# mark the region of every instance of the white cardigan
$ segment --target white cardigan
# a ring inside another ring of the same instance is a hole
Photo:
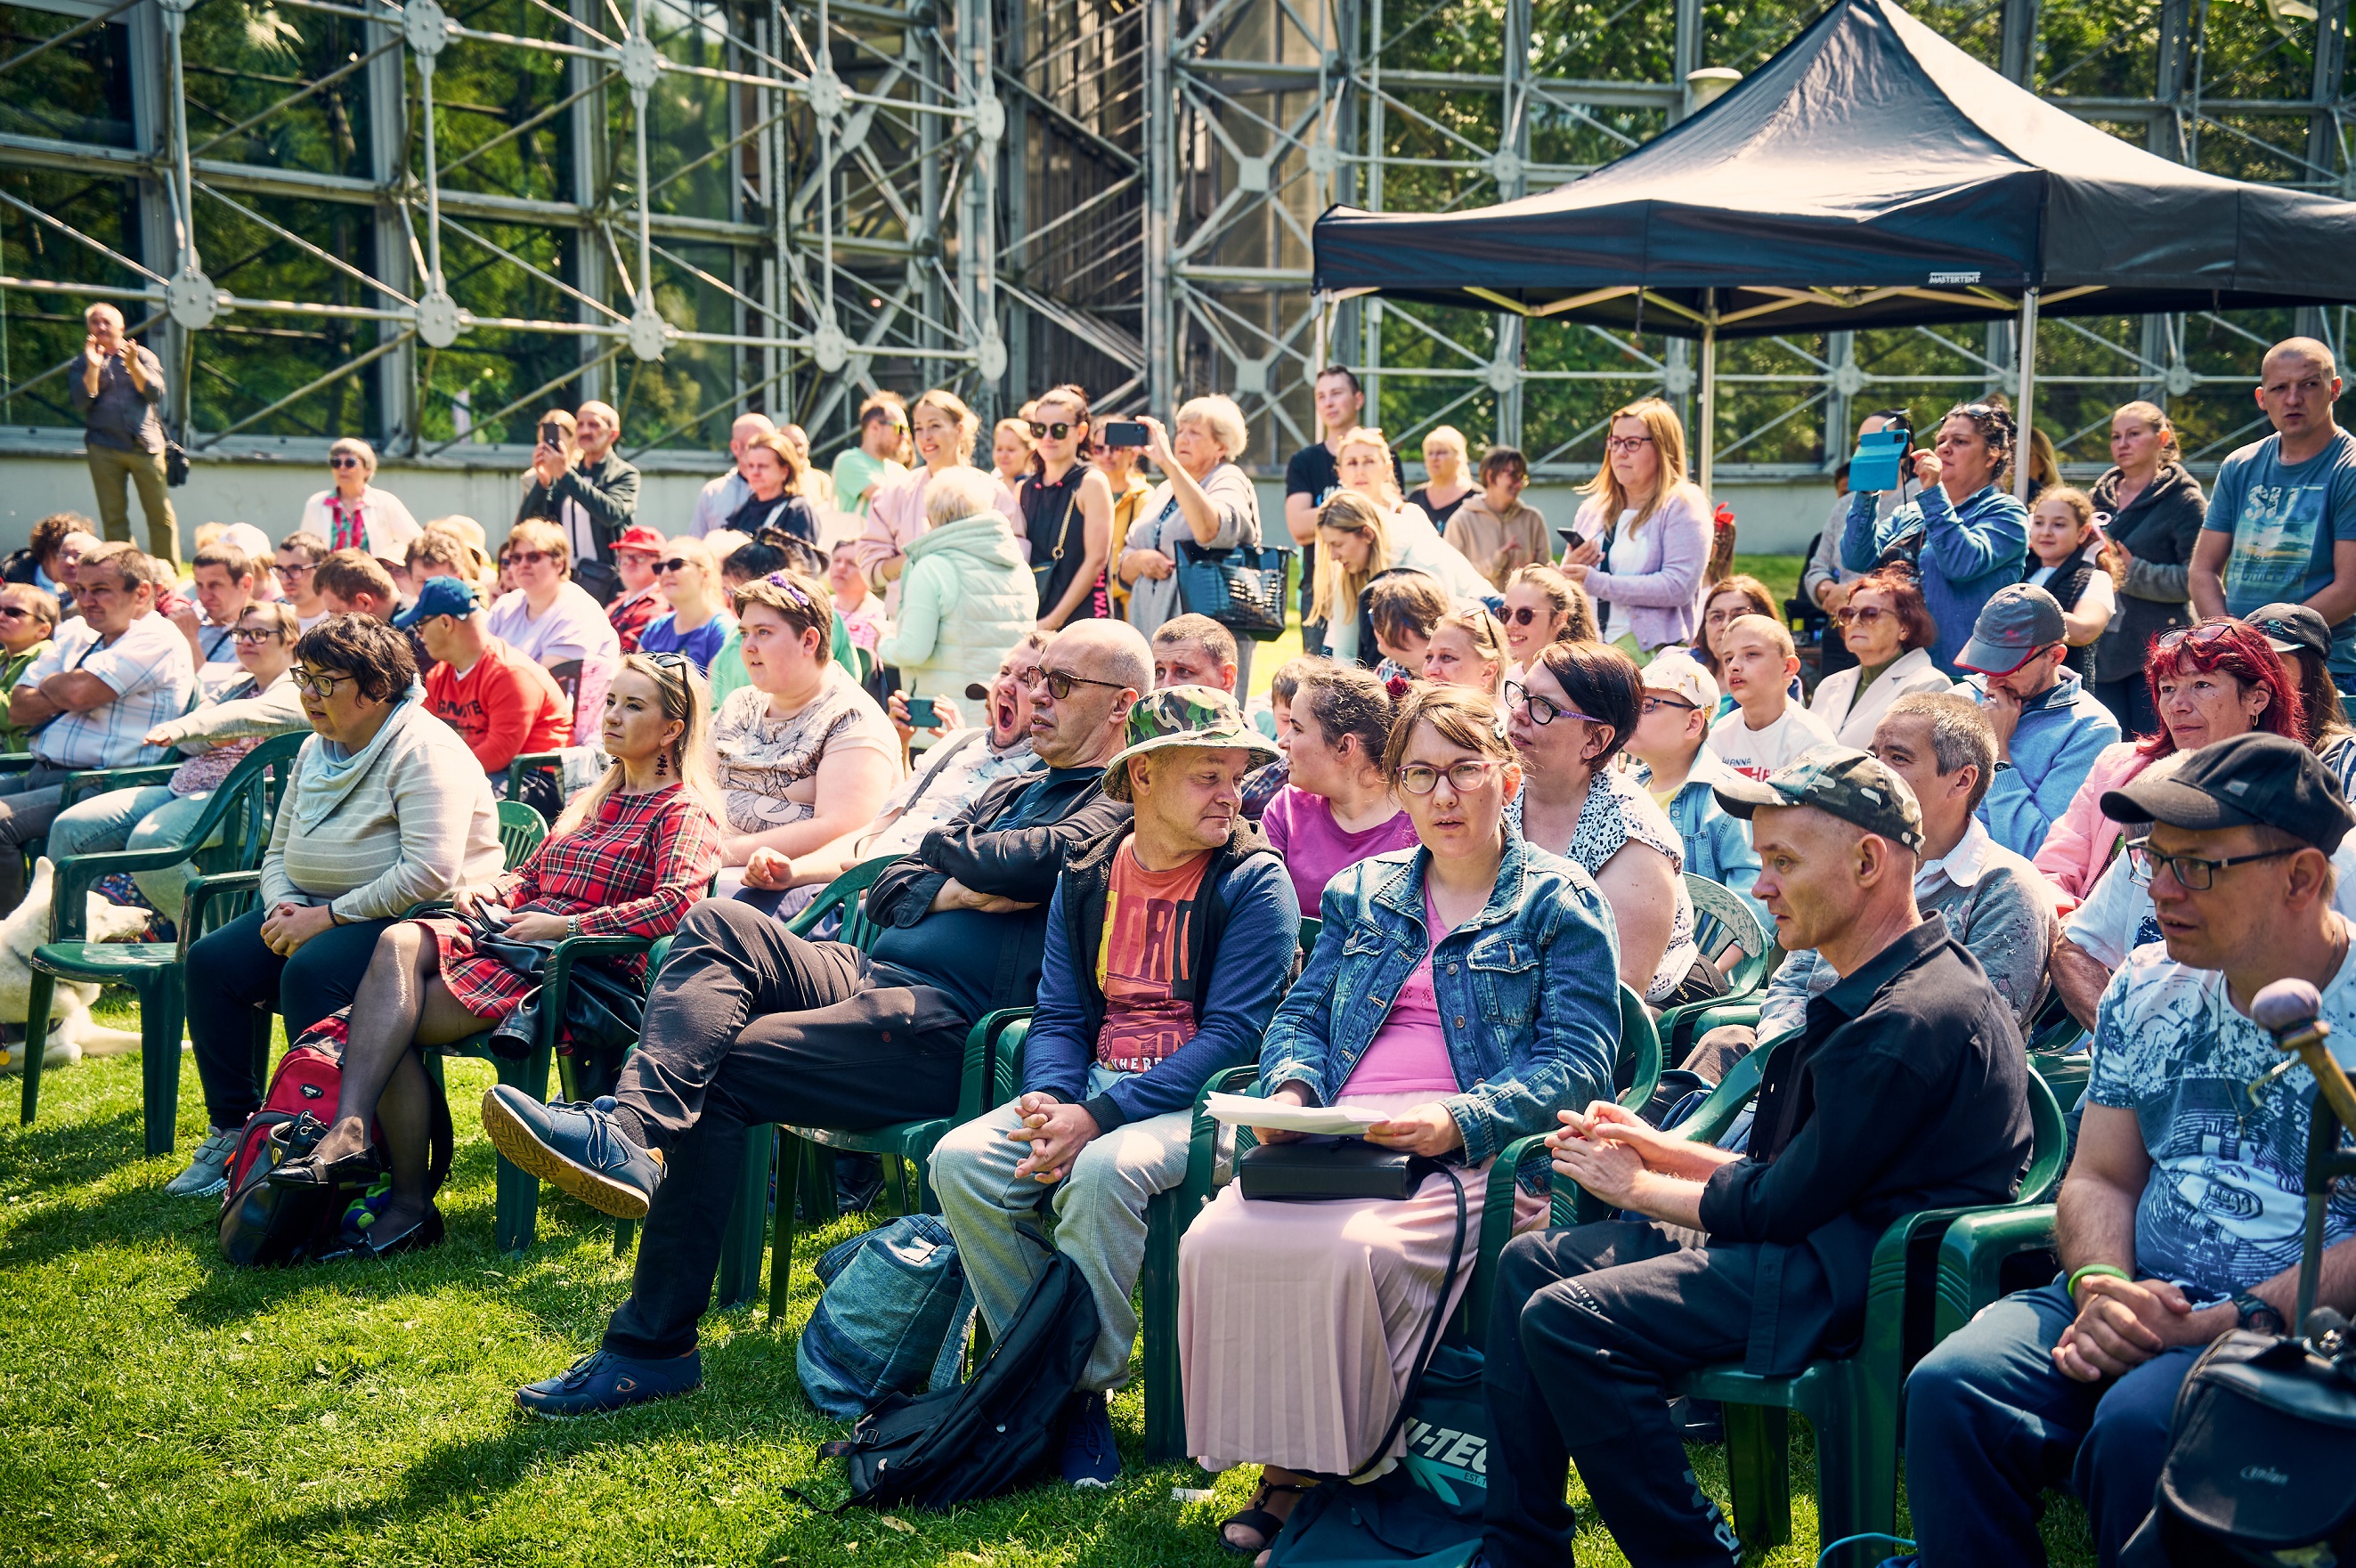
[[[1920,693],[1944,693],[1954,689],[1954,684],[1935,668],[1926,649],[1917,648],[1904,652],[1886,669],[1859,699],[1855,691],[1862,671],[1854,665],[1822,679],[1810,703],[1810,712],[1834,728],[1840,745],[1860,750],[1869,747],[1878,723],[1900,696]]]

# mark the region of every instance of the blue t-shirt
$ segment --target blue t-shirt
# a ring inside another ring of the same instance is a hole
[[[2286,466],[2279,461],[2279,434],[2237,450],[2223,460],[2212,487],[2203,529],[2234,535],[2224,580],[2227,612],[2240,617],[2271,602],[2303,602],[2335,579],[2334,544],[2356,539],[2356,436],[2343,428],[2321,453],[2303,463]],[[2356,676],[2356,616],[2333,627],[2333,648],[2329,662],[2334,672]]]
[[[2157,944],[2136,949],[2121,966],[2100,1004],[2088,1092],[2090,1103],[2134,1112],[2152,1165],[2136,1209],[2136,1273],[2174,1282],[2197,1302],[2219,1301],[2297,1264],[2304,1235],[2303,1173],[2316,1081],[2301,1066],[2271,1082],[2254,1102],[2247,1086],[2283,1059],[2268,1035],[2228,1003],[2222,974],[2178,964]],[[2334,1055],[2346,1066],[2356,1054],[2356,962],[2345,962],[2323,994],[2322,1018],[2333,1027]],[[2356,1236],[2356,1182],[2341,1182],[2326,1209],[2325,1247]]]
[[[724,615],[715,615],[691,632],[681,633],[676,629],[674,613],[665,613],[648,624],[640,635],[639,650],[648,653],[676,652],[685,655],[700,672],[709,675],[712,662],[727,639],[734,623]]]

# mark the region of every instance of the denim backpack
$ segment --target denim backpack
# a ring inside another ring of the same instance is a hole
[[[948,1230],[939,1217],[919,1213],[869,1230],[829,1249],[815,1264],[824,1294],[799,1337],[796,1367],[806,1394],[820,1412],[838,1420],[857,1419],[890,1394],[915,1395],[956,1384],[974,1301]]]

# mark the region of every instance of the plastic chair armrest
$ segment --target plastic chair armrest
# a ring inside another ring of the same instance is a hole
[[[1527,1135],[1509,1143],[1492,1165],[1487,1178],[1473,1275],[1464,1295],[1459,1328],[1477,1345],[1483,1342],[1494,1294],[1495,1275],[1502,1250],[1512,1236],[1518,1181],[1525,1165],[1532,1159],[1551,1160],[1544,1133]]]
[[[87,797],[120,789],[168,782],[180,764],[169,763],[79,771],[70,774],[61,786],[60,808],[71,805]]]
[[[567,989],[574,965],[581,961],[603,957],[627,956],[648,952],[653,945],[652,939],[624,935],[590,935],[561,939],[553,947],[547,961],[542,993],[547,1004],[538,1010],[537,1022],[540,1036],[536,1047],[553,1052],[560,1042]]]
[[[1012,1024],[1031,1018],[1033,1009],[1024,1007],[992,1010],[973,1025],[968,1033],[961,1071],[957,1125],[983,1115],[993,1107],[998,1074],[1000,1044],[1007,1028]]]
[[[217,898],[252,893],[258,894],[261,874],[257,869],[199,875],[190,879],[187,886],[178,928],[179,960],[185,963],[188,946],[195,940],[194,935],[200,928],[205,908]]]
[[[1973,1210],[1957,1217],[1943,1234],[1939,1248],[1933,1343],[1944,1338],[1999,1295],[2002,1266],[2008,1259],[2028,1252],[2051,1250],[2057,1243],[2056,1209],[2051,1203]]]

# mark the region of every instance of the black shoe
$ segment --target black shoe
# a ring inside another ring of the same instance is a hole
[[[882,1194],[885,1184],[882,1157],[876,1155],[838,1153],[835,1156],[835,1192],[838,1215],[863,1214],[873,1207]]]
[[[365,1239],[351,1246],[321,1255],[320,1262],[325,1262],[366,1258],[381,1258],[426,1250],[445,1240],[445,1225],[438,1208],[429,1204],[424,1215],[400,1233],[379,1237],[371,1227]]]
[[[336,1190],[369,1188],[385,1174],[383,1164],[373,1146],[367,1146],[330,1161],[321,1161],[316,1153],[287,1160],[272,1170],[264,1179],[272,1186],[316,1187]]]

